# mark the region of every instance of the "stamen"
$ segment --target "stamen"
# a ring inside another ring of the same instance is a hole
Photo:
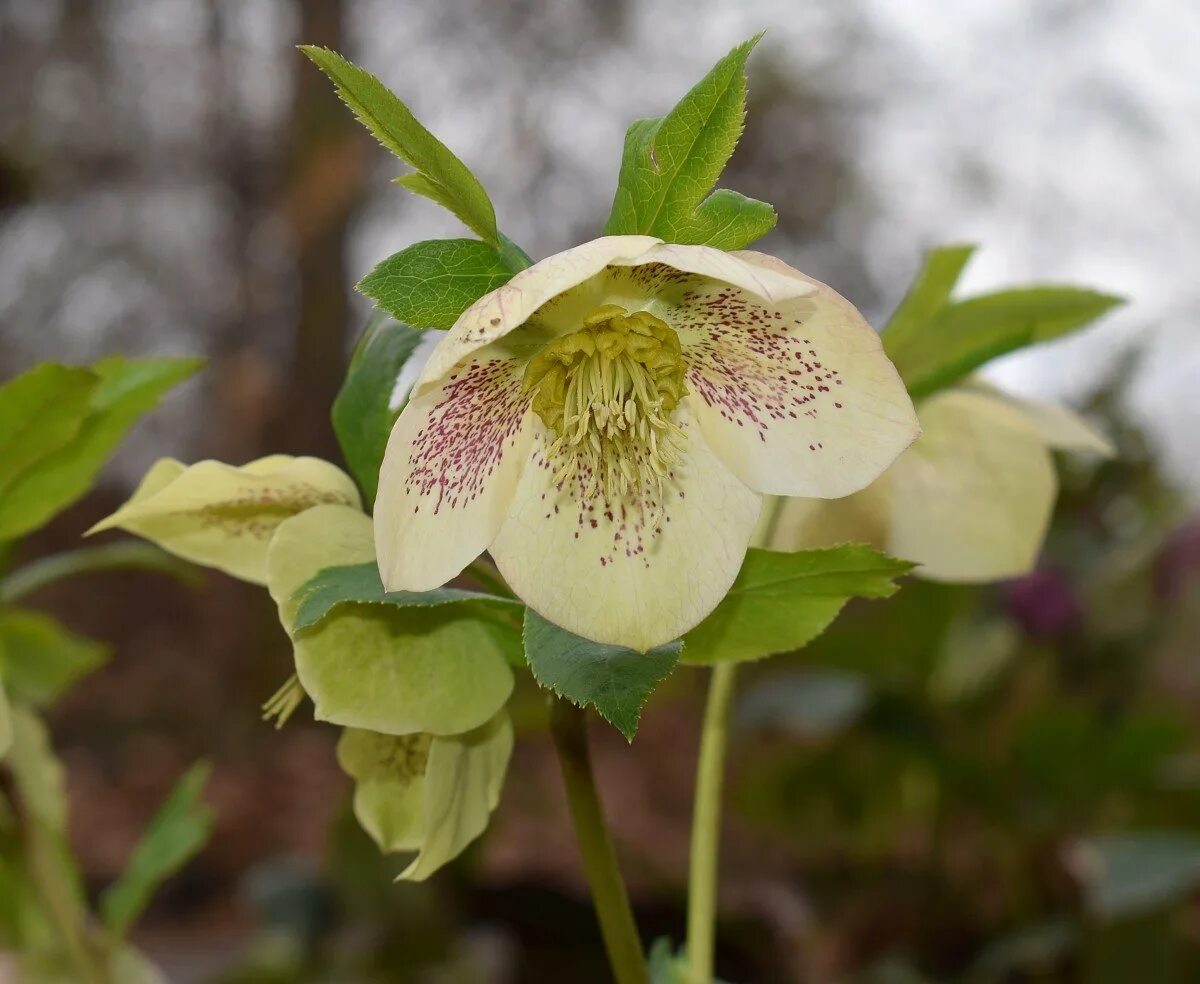
[[[587,315],[580,330],[549,343],[526,367],[523,391],[531,396],[531,406],[556,436],[547,452],[551,459],[558,459],[554,481],[557,486],[577,479],[586,498],[601,492],[606,496],[633,495],[662,505],[662,485],[686,444],[685,432],[669,418],[686,391],[681,347],[676,333],[661,320],[643,311],[631,314],[610,303]]]
[[[294,673],[262,706],[262,717],[264,721],[274,718],[276,730],[281,728],[304,700],[306,694],[297,677]]]

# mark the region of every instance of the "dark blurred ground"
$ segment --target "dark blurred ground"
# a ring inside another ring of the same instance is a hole
[[[925,244],[985,236],[984,279],[1071,279],[1146,294],[1102,341],[1009,366],[1004,379],[1083,400],[1107,382],[1097,408],[1122,437],[1122,463],[1070,474],[1044,569],[1032,580],[990,591],[908,587],[895,602],[856,609],[812,651],[747,672],[744,688],[814,666],[864,690],[863,708],[836,727],[796,718],[749,725],[734,748],[720,970],[733,981],[1185,981],[1199,979],[1200,910],[1184,897],[1111,924],[1096,918],[1069,860],[1080,839],[1098,832],[1200,825],[1199,556],[1194,525],[1195,419],[1194,261],[1200,194],[1189,139],[1161,122],[1195,98],[1160,46],[1186,49],[1198,26],[1183,5],[1100,4],[965,5],[916,31],[898,32],[904,5],[858,2],[816,13],[783,2],[717,6],[621,2],[384,4],[362,0],[0,0],[0,377],[47,357],[84,362],[108,353],[203,352],[211,365],[134,434],[102,488],[23,548],[29,557],[72,546],[158,454],[242,461],[271,450],[336,455],[326,413],[366,307],[349,286],[383,255],[417,238],[456,233],[452,222],[387,183],[396,170],[290,47],[300,40],[340,48],[378,72],[481,174],[513,235],[537,256],[593,236],[608,206],[624,125],[667,106],[728,46],[766,25],[772,32],[751,66],[751,121],[728,180],[778,207],[782,223],[767,245],[879,315],[898,297]],[[194,589],[152,575],[126,574],[59,585],[34,599],[78,631],[111,641],[117,658],[77,688],[52,715],[55,740],[69,767],[73,841],[97,890],[117,873],[153,808],[192,759],[213,758],[214,840],[155,903],[139,938],[178,980],[604,981],[604,973],[536,693],[522,692],[514,705],[520,737],[502,805],[483,844],[429,886],[390,886],[385,864],[350,822],[331,731],[298,718],[279,733],[259,720],[258,706],[290,672],[286,641],[264,593],[213,574]],[[683,671],[654,697],[632,750],[609,728],[594,734],[603,788],[646,935],[681,935],[691,784],[703,674]],[[906,106],[922,97],[930,108],[905,145]],[[993,25],[1009,52],[983,57]],[[1117,55],[1105,55],[1114,33],[1131,40]]]

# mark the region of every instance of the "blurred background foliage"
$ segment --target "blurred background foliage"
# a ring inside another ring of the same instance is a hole
[[[444,0],[0,0],[0,378],[48,358],[84,364],[114,353],[206,355],[210,365],[139,426],[98,489],[5,559],[16,564],[76,545],[81,532],[116,506],[156,456],[244,461],[269,451],[337,454],[327,414],[367,308],[349,286],[383,256],[417,239],[458,234],[451,218],[389,184],[395,171],[291,46],[302,41],[335,47],[376,72],[481,176],[511,236],[537,257],[592,237],[607,211],[627,122],[663,111],[735,41],[769,29],[750,66],[750,121],[726,181],[779,208],[781,225],[761,246],[832,284],[881,324],[930,244],[980,241],[963,292],[1029,281],[1071,281],[1130,296],[1134,303],[1085,336],[1006,360],[990,374],[1008,387],[1086,405],[1119,441],[1120,458],[1095,467],[1060,460],[1063,492],[1043,561],[1032,576],[993,588],[908,583],[893,600],[853,606],[818,644],[743,673],[727,836],[719,973],[736,982],[1187,982],[1200,972],[1200,542],[1196,311],[1197,135],[1200,17],[1192,4],[857,0],[842,4]],[[214,834],[202,853],[166,884],[132,936],[176,981],[605,981],[537,693],[522,690],[513,705],[519,739],[503,803],[486,838],[431,884],[402,886],[351,818],[330,730],[298,719],[277,733],[258,720],[258,706],[290,672],[288,649],[268,600],[232,580],[206,575],[198,588],[133,570],[44,588],[27,603],[110,645],[116,657],[59,700],[48,720],[66,766],[71,842],[92,900],[115,879],[158,806],[194,759],[210,758]],[[687,828],[703,672],[683,668],[654,697],[632,750],[611,728],[595,731],[597,765],[646,938],[681,935]]]

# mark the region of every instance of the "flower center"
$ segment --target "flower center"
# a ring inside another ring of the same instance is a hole
[[[602,490],[606,497],[631,494],[661,500],[662,483],[685,445],[685,434],[669,417],[687,391],[684,382],[685,369],[678,336],[665,322],[645,312],[630,313],[611,303],[595,310],[583,320],[583,328],[550,342],[526,365],[522,392],[532,395],[532,409],[557,436],[547,455],[560,463],[555,485],[577,478],[587,498]]]

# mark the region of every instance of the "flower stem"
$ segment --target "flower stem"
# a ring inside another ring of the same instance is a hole
[[[712,984],[714,970],[715,928],[719,874],[719,844],[722,814],[722,797],[731,705],[736,673],[736,662],[717,663],[712,672],[703,721],[694,795],[692,837],[690,852],[686,950],[689,984]],[[751,543],[751,547],[768,547],[771,543],[782,512],[783,499],[776,497],[766,497],[760,522]]]
[[[716,907],[718,883],[718,852],[722,810],[722,798],[730,709],[736,671],[736,663],[720,663],[713,668],[704,715],[694,798],[692,837],[690,857],[687,934],[688,984],[711,984],[713,979]]]
[[[150,544],[134,541],[116,541],[116,542],[59,553],[31,562],[0,580],[0,603],[12,603],[45,586],[66,578],[85,574],[115,570],[146,570],[167,573],[187,583],[196,584],[199,578],[194,567]]]
[[[621,876],[596,787],[587,742],[584,710],[563,699],[551,696],[550,701],[550,728],[558,756],[582,858],[612,971],[617,984],[649,984],[647,965],[624,883]]]

